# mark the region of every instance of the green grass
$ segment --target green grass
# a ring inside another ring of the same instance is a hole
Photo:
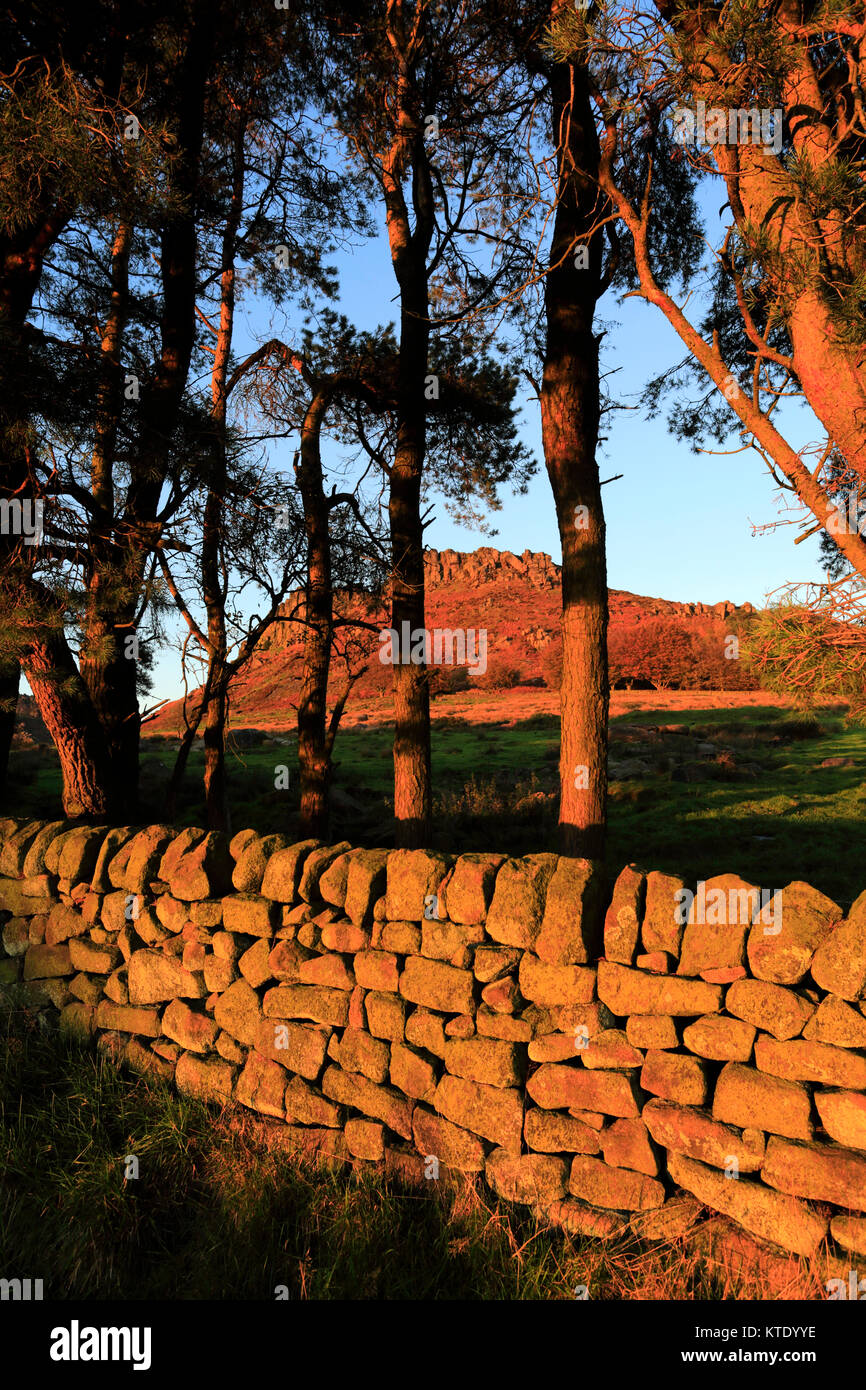
[[[647,776],[611,783],[608,864],[612,874],[629,861],[694,879],[732,871],[763,888],[776,889],[795,879],[805,879],[846,907],[866,886],[866,729],[845,726],[841,712],[821,712],[819,720],[761,706],[734,709],[642,711],[612,720],[612,756],[621,757],[634,726],[679,724],[697,736],[734,750],[732,767],[723,761],[704,770],[713,780],[677,781],[664,766],[666,753],[677,746],[676,735],[657,736],[647,755],[653,766]],[[435,721],[432,733],[436,844],[450,850],[496,850],[517,854],[556,849],[559,721],[551,716],[538,716],[515,725],[472,725],[450,720]],[[341,732],[336,744],[333,837],[382,846],[390,843],[391,733],[387,727],[358,727]],[[229,753],[229,773],[234,827],[291,831],[298,801],[293,737],[289,742]],[[14,751],[9,792],[0,807],[3,814],[53,814],[59,797],[59,777],[52,750]],[[142,770],[143,820],[164,818],[163,788],[173,754],[170,741],[145,741]],[[193,753],[177,819],[180,824],[203,824],[201,796],[202,754]],[[287,791],[274,789],[275,769],[281,763],[291,768],[292,784]],[[827,757],[853,758],[853,767],[820,768]],[[749,761],[761,765],[753,775],[736,768]]]
[[[540,1226],[526,1209],[495,1200],[476,1180],[440,1181],[413,1188],[366,1168],[361,1174],[300,1160],[262,1145],[248,1112],[227,1108],[221,1113],[175,1093],[169,1085],[120,1070],[100,1052],[38,1027],[34,1016],[22,1009],[0,1020],[5,1043],[0,1071],[0,1268],[6,1277],[43,1278],[46,1299],[274,1299],[276,1286],[286,1285],[293,1299],[574,1299],[576,1286],[586,1284],[593,1299],[660,1298],[718,1299],[727,1295],[722,1275],[710,1273],[697,1255],[665,1244],[647,1246],[631,1236],[610,1242],[575,1238]],[[126,1155],[139,1156],[140,1177],[124,1181]]]

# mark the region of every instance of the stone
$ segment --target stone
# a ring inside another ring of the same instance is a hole
[[[632,1014],[656,1014],[674,1016],[702,1015],[722,1011],[723,988],[702,981],[672,976],[649,976],[620,964],[603,960],[598,962],[597,990],[599,999],[608,1006],[615,1015],[624,1018]]]
[[[330,846],[322,846],[311,850],[302,860],[300,877],[297,894],[305,903],[311,903],[323,896],[319,889],[320,881],[329,868],[338,860],[342,858],[351,847],[346,841]],[[336,905],[342,906],[345,893],[345,880],[343,886],[343,895]]]
[[[733,983],[728,990],[725,999],[725,1008],[727,1012],[760,1028],[780,1040],[787,1040],[800,1034],[815,1010],[815,1005],[801,995],[790,989],[761,980],[744,979]]]
[[[859,1211],[866,1211],[866,1155],[822,1144],[793,1143],[772,1135],[767,1144],[767,1150],[762,1172],[764,1182],[782,1192]]]
[[[684,1196],[675,1196],[667,1200],[660,1208],[644,1213],[637,1213],[630,1219],[629,1227],[640,1240],[670,1242],[680,1239],[694,1226],[703,1209],[703,1204],[693,1198]]]
[[[216,927],[222,923],[222,901],[217,899],[206,899],[191,902],[187,905],[190,918],[194,924],[207,928]]]
[[[674,958],[665,952],[639,953],[635,958],[634,964],[637,969],[659,974],[670,974],[676,962]]]
[[[276,905],[264,897],[239,892],[222,898],[223,922],[226,932],[237,931],[253,936],[269,938],[275,933]]]
[[[57,903],[48,914],[45,926],[44,943],[49,946],[63,943],[72,938],[83,935],[87,929],[87,924],[79,911],[65,903]]]
[[[331,957],[314,957],[312,953],[295,941],[280,941],[270,949],[268,956],[268,968],[272,976],[279,981],[291,983],[300,983],[301,966],[313,959],[327,959]],[[342,962],[342,957],[335,957]]]
[[[473,961],[473,972],[476,978],[484,984],[496,981],[512,972],[521,959],[521,953],[518,949],[492,945],[485,942],[477,947]]]
[[[225,1060],[218,1058],[202,1058],[188,1052],[179,1057],[175,1073],[175,1082],[179,1091],[205,1101],[224,1102],[231,1098],[232,1082],[232,1067]]]
[[[382,922],[378,943],[380,949],[403,955],[421,954],[421,945],[422,935],[420,926],[410,922]]]
[[[579,1038],[573,1034],[557,1033],[550,1033],[532,1040],[528,1046],[528,1056],[531,1061],[540,1062],[556,1062],[573,1060],[577,1058],[579,1049]]]
[[[347,1028],[343,1033],[336,1050],[335,1059],[345,1071],[360,1073],[376,1083],[383,1083],[388,1079],[391,1051],[387,1042],[373,1037],[364,1031]]]
[[[846,1215],[837,1215],[832,1217],[830,1224],[830,1229],[833,1239],[843,1248],[856,1254],[866,1256],[866,1218],[854,1217]]]
[[[122,958],[119,950],[113,946],[97,946],[85,938],[74,938],[69,941],[69,954],[72,965],[79,971],[87,971],[97,974],[107,974],[114,969]],[[150,1002],[145,1000],[133,1002]]]
[[[666,1198],[663,1185],[652,1177],[625,1168],[612,1168],[596,1157],[579,1154],[573,1158],[568,1181],[568,1190],[572,1195],[599,1207],[620,1210],[646,1210],[660,1207]]]
[[[367,928],[372,922],[372,911],[374,902],[385,890],[389,853],[385,850],[372,850],[362,849],[353,854],[349,863],[344,908],[347,916],[355,926]]]
[[[588,859],[560,857],[548,885],[541,928],[535,944],[535,952],[542,961],[555,966],[585,965],[600,954],[602,942],[601,876],[597,865]]]
[[[454,924],[477,925],[485,922],[493,896],[497,872],[505,860],[505,856],[479,853],[471,853],[459,857],[444,889],[445,907],[448,917]]]
[[[522,999],[515,976],[507,976],[502,979],[493,982],[482,989],[481,994],[482,1002],[496,1013],[513,1014],[522,1003]]]
[[[375,1037],[394,1042],[400,1042],[404,1038],[408,1006],[404,999],[388,993],[371,991],[366,994],[364,1005],[368,1030]]]
[[[126,1032],[151,1037],[159,1037],[161,1030],[159,1015],[154,1009],[118,1005],[104,998],[96,1007],[95,1024],[98,1029]]]
[[[798,1255],[810,1257],[816,1254],[827,1233],[828,1221],[804,1203],[771,1190],[759,1182],[743,1178],[735,1181],[727,1179],[724,1174],[681,1154],[669,1153],[668,1170],[671,1179],[706,1205],[729,1216],[751,1234]]]
[[[520,991],[526,999],[542,1006],[569,1004],[585,1004],[591,1001],[595,996],[596,975],[594,969],[577,965],[550,965],[528,952],[521,959],[518,976]]]
[[[280,832],[262,836],[257,836],[247,842],[235,862],[231,877],[232,885],[239,893],[261,895],[263,880],[270,858],[279,850],[288,848],[290,844],[288,837]]]
[[[343,1109],[324,1097],[299,1076],[293,1076],[288,1081],[285,1092],[284,1099],[287,1120],[291,1123],[310,1125],[321,1125],[331,1128],[342,1128]]]
[[[112,973],[105,984],[104,993],[109,999],[116,1003],[125,1005],[129,1003],[127,975],[126,969],[122,967]]]
[[[701,1106],[707,1101],[709,1085],[706,1066],[699,1058],[662,1050],[649,1050],[646,1055],[640,1077],[640,1086],[651,1094],[680,1104]]]
[[[349,850],[336,856],[320,875],[318,882],[318,895],[325,902],[341,909],[344,907],[348,883],[349,868],[353,857],[359,851]]]
[[[621,1215],[608,1211],[603,1211],[571,1198],[566,1198],[560,1202],[552,1203],[545,1212],[545,1217],[550,1224],[563,1230],[572,1235],[586,1235],[598,1239],[612,1239],[622,1234],[627,1227]]]
[[[400,977],[397,958],[395,954],[383,951],[365,950],[357,953],[354,957],[354,978],[363,988],[387,992],[398,992]]]
[[[472,947],[483,940],[483,927],[456,924],[448,921],[424,920],[421,925],[421,941],[420,954],[427,958],[445,961],[458,968],[466,968],[472,964]]]
[[[682,1154],[719,1168],[728,1168],[735,1159],[740,1172],[759,1172],[763,1162],[765,1149],[762,1132],[747,1129],[741,1134],[738,1129],[716,1121],[705,1111],[656,1099],[648,1102],[643,1108],[642,1119],[653,1139],[668,1151]]]
[[[241,955],[238,961],[238,967],[242,976],[253,988],[257,988],[273,978],[269,963],[271,952],[270,942],[266,939],[260,938]]]
[[[699,1056],[711,1060],[748,1062],[751,1058],[757,1030],[754,1025],[738,1019],[710,1013],[685,1027],[683,1034],[684,1045]]]
[[[537,854],[518,859],[507,859],[498,870],[493,897],[486,919],[486,931],[491,940],[532,951],[542,926],[545,909],[547,888],[557,866],[558,858],[552,854]]]
[[[370,947],[370,932],[348,922],[338,921],[324,925],[321,930],[321,944],[327,950],[339,953],[353,954]]]
[[[286,1072],[277,1065],[251,1050],[235,1086],[235,1100],[261,1113],[281,1118],[285,1117]]]
[[[760,905],[760,889],[733,874],[724,874],[705,881],[688,915],[681,944],[678,975],[697,976],[703,971],[736,968],[744,966],[746,935]],[[695,905],[702,903],[704,921],[693,920],[699,915]]]
[[[112,827],[107,831],[101,844],[97,858],[90,877],[91,886],[93,890],[99,893],[109,892],[113,886],[108,868],[123,847],[130,846],[136,832],[135,827]]]
[[[484,1038],[474,1038],[466,1040],[448,1040],[445,1045],[444,1061],[447,1071],[453,1075],[495,1087],[502,1088],[520,1085],[525,1072],[525,1065],[519,1047],[513,1043]]]
[[[202,902],[230,893],[232,885],[233,863],[225,835],[218,831],[212,831],[190,846],[172,862],[170,875],[167,879],[172,896],[186,903]],[[165,877],[161,868],[160,877]]]
[[[646,953],[663,952],[673,957],[678,958],[683,932],[683,893],[687,885],[682,878],[652,870],[646,877],[644,916],[641,928],[641,942]]]
[[[184,970],[180,960],[157,950],[141,950],[133,953],[128,960],[128,985],[130,1002],[134,1005],[158,1002],[179,997],[202,997],[202,991],[192,973]]]
[[[269,1017],[308,1019],[312,1021],[340,1027],[348,1025],[349,998],[345,990],[315,985],[291,984],[280,984],[266,991],[263,1002],[264,1014]]]
[[[749,966],[754,977],[782,985],[794,985],[800,982],[810,969],[814,955],[843,915],[839,905],[806,883],[795,881],[787,886],[761,911],[749,933],[747,948]]]
[[[401,995],[411,1002],[448,1013],[470,1013],[473,1009],[474,978],[471,971],[461,970],[438,961],[428,960],[422,957],[407,957],[399,985]]]
[[[96,827],[81,826],[66,836],[58,860],[57,872],[60,879],[68,879],[73,883],[89,882],[97,862],[101,845],[108,832],[108,826]]]
[[[485,1150],[482,1141],[475,1135],[426,1109],[421,1105],[416,1105],[412,1115],[413,1139],[416,1148],[423,1156],[437,1159],[444,1167],[465,1172],[483,1172],[485,1163]]]
[[[219,1055],[231,1063],[241,1065],[246,1061],[247,1050],[239,1044],[228,1034],[224,1032],[218,1032],[215,1047]]]
[[[447,856],[423,849],[413,850],[395,850],[390,853],[387,862],[386,917],[390,919],[418,921],[425,919],[430,897],[438,898],[441,884],[452,862]]]
[[[395,1043],[391,1046],[390,1069],[390,1080],[398,1090],[415,1099],[432,1103],[438,1080],[438,1070],[432,1063],[415,1050],[401,1043]]]
[[[629,1069],[642,1066],[644,1062],[644,1055],[629,1043],[625,1031],[617,1029],[605,1029],[597,1034],[584,1046],[577,1048],[577,1055],[584,1066],[591,1069]]]
[[[12,917],[3,925],[2,936],[4,950],[8,956],[13,957],[23,956],[31,943],[27,918],[21,917]]]
[[[229,844],[229,850],[233,860],[237,861],[248,846],[259,837],[258,832],[252,829],[246,829],[236,832],[232,837]]]
[[[527,1083],[526,1091],[536,1103],[546,1109],[570,1109],[589,1110],[624,1118],[636,1117],[639,1113],[635,1080],[630,1073],[586,1070],[576,1065],[560,1065],[553,1063],[541,1065]]]
[[[713,968],[702,970],[699,977],[708,983],[725,985],[747,977],[747,969],[743,966],[735,966],[726,968]]]
[[[781,1042],[760,1034],[755,1045],[755,1061],[760,1070],[786,1079],[808,1081],[855,1090],[866,1090],[866,1058],[845,1049],[814,1041],[796,1040]]]
[[[69,983],[69,992],[80,1001],[92,1006],[96,1004],[103,994],[103,980],[84,973],[78,973]]]
[[[350,992],[355,988],[356,980],[355,974],[348,962],[350,958],[335,954],[326,954],[312,957],[300,963],[296,983],[318,984]]]
[[[20,871],[22,876],[27,878],[40,874],[45,871],[44,860],[48,848],[64,829],[66,822],[62,821],[55,821],[45,824],[32,840],[24,856]]]
[[[179,1044],[184,1048],[195,1053],[206,1054],[213,1050],[218,1028],[206,1014],[196,1011],[179,999],[174,999],[167,1007],[162,1016],[162,1030],[165,1035]]]
[[[297,1073],[308,1080],[315,1081],[321,1072],[333,1031],[327,1026],[266,1018],[258,1021],[255,1033],[255,1048],[263,1056],[289,1070]]]
[[[216,1023],[238,1041],[249,1047],[255,1047],[262,1017],[262,1005],[257,994],[247,981],[241,979],[234,982],[217,1000],[213,1010]],[[277,991],[272,989],[265,997],[265,1011],[267,1014],[267,999]]]
[[[279,846],[269,854],[259,888],[252,891],[259,891],[263,896],[285,904],[293,904],[297,898],[304,862],[310,853],[323,847],[319,839],[308,839],[295,844]]]
[[[33,945],[28,947],[24,956],[24,965],[23,980],[50,979],[71,976],[76,972],[72,963],[69,946],[65,944],[52,945]]]
[[[680,1045],[676,1026],[672,1017],[651,1015],[633,1015],[626,1020],[626,1036],[629,1043],[637,1048],[673,1049]]]
[[[6,838],[0,851],[0,875],[17,879],[21,874],[28,852],[38,837],[47,827],[49,823],[42,821],[30,821],[20,826]],[[55,834],[49,842],[49,846],[54,844],[61,837]],[[49,872],[57,873],[55,868]],[[74,833],[67,830],[66,834]]]
[[[600,1144],[598,1135],[593,1128],[575,1117],[538,1108],[526,1110],[524,1121],[524,1139],[529,1148],[538,1152],[549,1153],[572,1152],[595,1154],[599,1152]]]
[[[207,833],[202,827],[187,827],[172,839],[163,854],[157,872],[157,878],[166,883],[170,883],[171,878],[176,869],[179,862],[185,852],[203,841]]]
[[[819,1091],[815,1093],[815,1103],[823,1126],[830,1138],[847,1147],[866,1150],[866,1096],[861,1091]]]
[[[444,1031],[444,1020],[441,1015],[422,1008],[416,1008],[407,1018],[405,1024],[405,1033],[406,1041],[441,1058],[445,1057],[446,1041]]]
[[[412,1139],[412,1116],[413,1104],[392,1087],[375,1084],[359,1074],[343,1072],[340,1067],[333,1065],[325,1070],[321,1084],[324,1094],[333,1100],[385,1124],[404,1139]]]
[[[462,1014],[449,1019],[444,1028],[446,1040],[450,1038],[467,1039],[475,1035],[475,1029],[474,1018],[470,1015]]]
[[[603,1130],[597,1138],[602,1150],[605,1163],[614,1168],[626,1168],[655,1178],[659,1175],[660,1167],[658,1157],[650,1139],[649,1131],[642,1119],[629,1119],[619,1118]]]
[[[489,1184],[498,1195],[508,1201],[544,1207],[563,1198],[566,1192],[567,1166],[565,1159],[541,1154],[517,1154],[499,1146],[490,1153],[485,1163],[485,1175]]]
[[[237,972],[234,962],[217,956],[207,956],[204,963],[203,972],[205,985],[209,993],[224,993],[237,978]]]
[[[381,1161],[385,1155],[384,1128],[382,1124],[375,1121],[354,1118],[346,1121],[344,1132],[348,1150],[354,1157],[371,1161]]]
[[[629,865],[621,871],[614,885],[611,901],[605,916],[603,931],[604,952],[606,961],[632,965],[639,937],[641,915],[645,901],[646,883],[645,873],[634,865]]]
[[[501,1089],[447,1074],[442,1077],[437,1086],[434,1103],[437,1112],[461,1127],[479,1135],[504,1148],[519,1152],[522,1138],[523,1110],[521,1095],[516,1089]]]
[[[733,1061],[724,1066],[716,1082],[712,1108],[713,1118],[742,1128],[754,1127],[791,1138],[812,1139],[810,1093],[801,1083],[780,1079]]]
[[[482,1003],[475,1017],[476,1031],[479,1036],[509,1041],[527,1041],[533,1037],[532,1025],[523,1019],[507,1015],[498,1015]]]
[[[866,993],[866,891],[854,901],[847,918],[837,923],[818,947],[811,963],[811,977],[820,988],[843,999],[853,1000]]]
[[[113,887],[140,895],[147,892],[150,882],[158,877],[158,870],[164,851],[175,836],[173,827],[162,825],[153,825],[139,831],[127,845],[122,848],[109,865],[109,876]],[[119,861],[124,862],[121,871],[114,870]]]
[[[59,1026],[61,1033],[86,1041],[92,1037],[95,1031],[94,1011],[91,1006],[79,1001],[66,1004],[60,1011]]]
[[[811,1017],[803,1030],[803,1038],[842,1047],[866,1049],[866,1018],[836,995],[828,995],[819,1005],[816,1013]]]

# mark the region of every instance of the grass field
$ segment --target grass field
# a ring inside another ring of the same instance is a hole
[[[866,886],[866,729],[845,726],[844,705],[821,710],[815,719],[772,704],[708,707],[704,698],[689,708],[683,695],[673,706],[660,700],[658,709],[647,708],[650,698],[612,719],[608,871],[614,873],[629,861],[680,874],[688,880],[732,871],[769,890],[803,878],[846,907]],[[559,719],[550,712],[515,718],[513,709],[508,718],[482,724],[447,714],[432,725],[436,844],[451,850],[497,850],[519,854],[556,848]],[[390,844],[391,731],[385,724],[356,724],[341,731],[336,744],[333,837],[382,847]],[[293,734],[271,730],[260,746],[232,750],[229,758],[233,827],[291,831],[298,799]],[[53,814],[59,799],[59,774],[52,749],[13,750],[11,785],[2,814]],[[143,820],[164,817],[163,789],[174,754],[171,740],[145,739],[142,770]],[[203,824],[201,752],[192,753],[178,823]],[[275,790],[276,768],[289,768],[290,788]]]
[[[215,1110],[173,1092],[169,1085],[125,1072],[97,1051],[39,1028],[32,1015],[23,1009],[0,1017],[0,1269],[43,1281],[45,1299],[273,1299],[279,1285],[294,1299],[568,1300],[582,1284],[592,1299],[689,1299],[823,1297],[816,1275],[794,1260],[768,1262],[767,1272],[746,1282],[730,1277],[679,1241],[640,1242],[632,1233],[606,1241],[574,1237],[539,1224],[527,1209],[498,1201],[470,1178],[408,1186],[366,1169],[360,1173],[301,1160],[261,1141],[262,1123],[241,1109]],[[124,1180],[127,1155],[139,1157],[139,1178]]]

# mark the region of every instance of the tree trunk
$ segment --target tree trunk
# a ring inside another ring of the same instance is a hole
[[[20,677],[20,664],[15,658],[0,663],[0,792],[5,791],[8,767],[9,754],[15,727]]]
[[[423,535],[420,517],[420,494],[423,447],[410,439],[414,431],[406,430],[392,468],[389,507],[392,559],[391,624],[399,643],[399,658],[393,668],[395,734],[394,739],[394,807],[398,847],[405,848],[425,847],[431,840],[431,757],[429,684],[426,664],[411,660],[402,637],[406,631],[411,639],[425,629]],[[420,431],[423,439],[423,414]]]
[[[297,716],[300,787],[299,829],[302,838],[327,837],[329,831],[331,763],[326,737],[327,696],[333,635],[333,604],[329,510],[325,496],[320,451],[320,429],[330,398],[329,392],[316,391],[306,414],[301,435],[300,461],[296,472],[303,505],[307,538],[307,576],[303,680]]]
[[[58,752],[63,780],[62,802],[64,815],[70,819],[102,821],[115,819],[115,809],[111,803],[112,779],[104,734],[95,713],[86,688],[63,637],[52,634],[32,641],[23,660],[23,670],[32,689],[44,722]]]
[[[560,848],[564,854],[601,858],[605,851],[609,685],[607,663],[608,602],[605,551],[605,528],[596,458],[599,421],[598,342],[592,330],[601,274],[601,233],[589,234],[598,217],[596,174],[600,154],[583,72],[560,63],[552,70],[553,132],[558,158],[558,194],[549,271],[545,284],[547,339],[541,395],[542,438],[546,465],[555,501],[562,551],[562,646],[560,782]],[[587,246],[587,266],[576,269],[574,242]]]

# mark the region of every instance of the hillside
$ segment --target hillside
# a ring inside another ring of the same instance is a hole
[[[440,665],[433,672],[433,694],[465,689],[479,697],[518,686],[556,687],[559,649],[560,567],[546,554],[526,551],[520,556],[486,546],[466,555],[453,550],[427,551],[425,558],[427,631],[465,631],[470,648],[486,632],[486,670]],[[611,590],[609,648],[612,684],[618,689],[751,689],[754,684],[742,675],[737,662],[725,659],[725,641],[738,620],[754,610],[748,603],[739,609],[726,600],[713,605],[671,601]],[[291,722],[299,686],[302,652],[303,595],[292,595],[281,610],[281,620],[232,687],[232,724],[265,727]],[[375,634],[364,636],[365,655],[352,652],[354,662],[367,667],[352,689],[351,704],[387,701],[391,671],[379,658],[382,647]],[[361,617],[383,629],[388,625],[385,603],[363,596],[339,597],[338,608],[343,616]],[[148,734],[166,733],[179,726],[180,702],[173,702],[145,727]],[[345,663],[335,662],[333,693],[344,678]]]

